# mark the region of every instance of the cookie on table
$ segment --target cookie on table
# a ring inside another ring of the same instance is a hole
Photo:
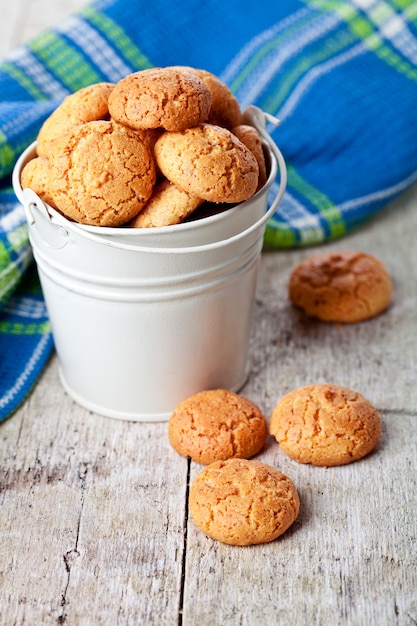
[[[95,121],[78,126],[65,133],[54,145],[50,160],[49,175],[49,188],[55,204],[65,216],[80,223],[101,226],[118,226],[126,223],[136,216],[146,203],[151,195],[156,178],[154,161],[145,145],[133,132],[117,132],[110,121]]]
[[[197,462],[207,465],[217,460],[223,460],[234,457],[249,458],[258,453],[264,445],[267,437],[267,428],[264,416],[259,408],[247,398],[223,389],[214,389],[200,392],[184,400],[174,409],[168,424],[168,434],[170,443],[180,455],[190,457]]]
[[[241,124],[232,128],[233,134],[237,136],[240,141],[250,150],[255,157],[257,161],[259,169],[258,189],[262,188],[265,184],[267,179],[266,166],[261,138],[257,130],[252,126],[245,124]]]
[[[212,124],[221,126],[230,129],[242,123],[242,112],[238,101],[226,84],[222,82],[219,78],[207,70],[185,66],[176,66],[176,69],[188,71],[197,75],[207,86],[210,90],[212,97],[212,102],[209,114],[206,121]]]
[[[57,208],[49,190],[49,160],[45,157],[35,157],[26,163],[22,169],[20,175],[20,181],[22,189],[27,188],[33,190],[39,197],[42,200],[54,208]]]
[[[362,321],[377,315],[384,311],[390,304],[392,296],[392,283],[389,275],[384,265],[372,255],[362,252],[346,251],[323,252],[308,258],[299,264],[292,272],[289,283],[289,296],[292,303],[304,310],[307,315],[325,321],[331,321],[345,323],[352,323]]]
[[[185,192],[211,202],[239,203],[246,200],[254,194],[258,186],[259,169],[256,159],[250,150],[229,130],[215,125],[203,123],[196,127],[189,128],[181,132],[165,132],[156,142],[154,150],[158,166],[165,177]]]
[[[150,198],[144,207],[140,212],[128,225],[134,228],[143,228],[162,227],[172,225],[179,224],[198,208],[202,204],[203,200],[192,196],[181,190],[172,183],[165,179],[155,187]]]
[[[108,104],[108,100],[115,84],[106,82],[100,82],[81,89],[65,98],[61,103],[42,125],[37,138],[37,154],[40,156],[48,156],[54,141],[60,137],[65,131],[76,126],[90,121],[105,120],[109,117]]]
[[[286,454],[300,463],[306,463],[318,466],[334,466],[347,464],[359,460],[371,452],[380,440],[381,432],[381,423],[379,414],[372,404],[359,393],[337,385],[327,384],[318,384],[298,388],[283,396],[274,409],[271,416],[269,430]]]
[[[297,518],[300,505],[299,497],[293,482],[276,468],[258,461],[233,458],[223,461],[217,461],[204,468],[196,477],[191,485],[189,499],[189,509],[196,526],[211,538],[227,544],[245,546],[273,541],[287,530]]]
[[[161,128],[171,131],[180,131],[186,128],[195,126],[207,119],[211,106],[212,99],[210,90],[200,78],[193,73],[167,67],[149,69],[130,74],[117,83],[109,98],[109,110],[112,118],[118,122],[135,129],[146,128]]]

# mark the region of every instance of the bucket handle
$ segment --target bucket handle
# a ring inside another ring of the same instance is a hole
[[[119,242],[112,241],[108,238],[104,238],[80,227],[76,222],[62,221],[50,215],[43,201],[31,190],[23,189],[24,205],[29,224],[33,224],[35,220],[31,210],[35,208],[46,214],[54,225],[60,227],[60,235],[57,247],[63,247],[68,240],[68,230],[73,231],[79,236],[91,240],[96,243],[118,249],[136,252],[178,254],[192,253],[224,247],[242,239],[265,224],[274,213],[282,199],[285,192],[287,181],[287,173],[285,161],[281,152],[265,129],[265,122],[268,121],[279,126],[279,120],[252,104],[244,111],[251,115],[252,122],[261,136],[269,146],[277,161],[280,177],[278,191],[270,207],[259,220],[243,231],[224,240],[196,246],[172,248],[156,248],[126,244]]]

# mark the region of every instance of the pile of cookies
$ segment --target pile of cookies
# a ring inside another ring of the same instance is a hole
[[[204,203],[217,203],[237,204],[249,199],[266,181],[266,167],[261,138],[255,128],[245,124],[239,103],[227,86],[214,75],[204,70],[177,66],[144,70],[128,75],[117,83],[96,83],[68,96],[43,124],[37,137],[37,156],[27,163],[21,173],[21,186],[33,189],[39,197],[68,218],[80,223],[98,226],[160,227],[180,223]]]
[[[362,459],[375,448],[381,438],[381,419],[375,407],[358,392],[335,384],[313,384],[294,389],[280,398],[272,412],[268,425],[260,409],[247,398],[222,389],[200,392],[181,402],[172,413],[168,425],[169,441],[176,452],[206,466],[196,477],[190,488],[189,508],[197,527],[212,538],[228,544],[244,546],[272,541],[284,533],[297,518],[300,505],[297,489],[291,480],[276,468],[251,458],[262,450],[269,434],[278,442],[282,451],[297,462],[327,467],[348,464]],[[307,258],[292,270],[289,282],[289,300],[307,315],[325,322],[352,323],[367,320],[381,313],[389,306],[392,295],[391,279],[384,265],[369,253],[351,251],[321,252]]]

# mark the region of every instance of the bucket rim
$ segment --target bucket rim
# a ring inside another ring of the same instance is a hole
[[[146,240],[146,235],[149,230],[149,235],[157,233],[173,233],[195,228],[195,222],[190,222],[164,227],[148,229],[129,229],[84,225],[70,220],[46,203],[31,189],[22,189],[20,182],[20,173],[29,156],[36,149],[36,141],[29,145],[17,160],[12,173],[12,182],[15,193],[18,199],[23,205],[29,225],[34,223],[33,209],[38,210],[49,218],[51,223],[74,233],[78,236],[109,247],[137,252],[156,253],[160,254],[191,253],[219,248],[239,240],[247,236],[252,232],[262,227],[274,213],[282,199],[287,185],[287,172],[284,158],[278,147],[265,129],[266,120],[279,125],[279,121],[252,104],[245,110],[244,114],[248,120],[258,131],[264,144],[268,147],[271,159],[271,169],[267,181],[264,186],[249,199],[218,214],[202,218],[197,222],[211,223],[221,220],[225,212],[229,215],[240,210],[246,203],[250,203],[256,196],[268,192],[275,181],[279,170],[279,185],[276,196],[261,218],[242,231],[228,238],[195,246],[153,246],[137,244],[128,244],[113,240],[109,235],[130,236],[138,234],[137,238]]]

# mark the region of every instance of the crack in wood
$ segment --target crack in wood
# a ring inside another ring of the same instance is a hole
[[[78,470],[78,476],[80,483],[80,489],[81,493],[80,498],[80,508],[77,521],[76,535],[75,540],[74,547],[66,552],[63,556],[67,577],[64,589],[61,598],[60,604],[62,608],[61,614],[57,617],[57,624],[64,624],[67,619],[67,614],[65,609],[68,603],[67,596],[70,583],[72,567],[80,556],[80,553],[78,549],[81,521],[84,507],[85,499],[86,480],[90,464],[86,463],[80,463]]]
[[[191,465],[191,459],[187,458],[187,469],[186,488],[184,512],[184,522],[183,526],[184,528],[183,547],[180,582],[180,591],[178,615],[178,626],[182,626],[183,620],[183,615],[184,595],[185,589],[186,567],[187,548],[188,528],[189,512],[188,505],[190,485]]]

